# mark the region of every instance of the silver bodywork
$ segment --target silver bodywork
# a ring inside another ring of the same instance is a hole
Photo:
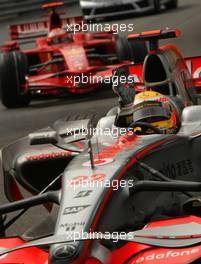
[[[140,13],[152,11],[154,10],[154,0],[102,0],[80,0],[80,4],[83,11],[86,19],[100,18],[103,17],[111,17],[115,15],[129,14],[136,13]],[[172,0],[159,0],[160,4],[162,5],[166,4]]]

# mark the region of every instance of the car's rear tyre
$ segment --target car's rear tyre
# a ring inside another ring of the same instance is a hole
[[[159,0],[154,0],[153,4],[154,2],[154,12],[156,13],[160,13],[161,11],[161,1]]]
[[[135,40],[131,40],[130,39],[129,44],[131,51],[131,56],[132,60],[136,63],[134,64],[139,64],[144,62],[144,60],[148,53],[148,49],[145,41]]]
[[[168,9],[174,9],[178,7],[178,0],[171,0],[171,1],[165,4],[165,7]]]
[[[0,238],[5,238],[6,232],[4,227],[6,216],[1,214],[0,215]]]
[[[116,47],[116,53],[119,60],[120,61],[126,60],[130,60],[130,50],[128,41],[125,37],[119,36],[116,39],[115,45]]]
[[[27,92],[25,93],[22,88],[22,85],[26,83],[25,77],[28,72],[28,64],[27,59],[25,54],[18,52],[10,52],[2,55],[0,61],[0,89],[2,104],[8,108],[13,108],[27,106],[30,102],[30,96]]]
[[[137,64],[139,63],[143,63],[144,60],[148,52],[148,51],[145,41],[133,40],[128,41],[127,38],[119,36],[116,40],[116,50],[117,56],[120,61],[128,60],[132,60],[133,61]]]
[[[98,21],[99,20],[94,17],[92,19],[91,15],[92,10],[87,8],[82,8],[82,13],[86,22],[89,23],[94,23]],[[91,17],[90,19],[87,17]]]

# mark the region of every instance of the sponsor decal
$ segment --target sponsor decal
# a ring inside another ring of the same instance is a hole
[[[89,177],[87,176],[78,176],[74,177],[70,182],[72,186],[73,185],[79,184],[83,182],[88,181]]]
[[[70,181],[71,185],[76,185],[80,184],[84,182],[93,182],[102,181],[106,178],[106,174],[100,173],[96,173],[98,174],[93,174],[90,176],[76,176]]]
[[[56,158],[60,157],[71,156],[72,152],[68,151],[63,151],[61,152],[54,152],[36,155],[26,156],[26,160],[29,161],[44,160],[42,159]]]
[[[71,214],[75,214],[82,211],[83,210],[90,206],[91,205],[82,205],[80,206],[76,206],[66,207],[64,210],[64,214],[63,212],[64,215]]]
[[[193,164],[191,159],[184,159],[186,160],[181,160],[174,163],[163,163],[162,166],[161,172],[166,175],[166,176],[174,179],[178,177],[187,175],[194,172]]]
[[[65,228],[65,231],[73,231],[77,228],[75,227],[80,227],[85,225],[85,222],[75,222],[73,223],[68,223],[62,224],[61,223],[60,228]]]
[[[140,257],[139,257],[135,260],[130,263],[132,264],[143,263],[147,263],[149,261],[154,261],[151,263],[155,263],[158,259],[158,261],[165,260],[170,260],[170,258],[174,258],[174,259],[179,257],[183,257],[195,254],[199,252],[199,248],[192,248],[194,249],[180,250],[181,251],[174,250],[170,251],[172,250],[162,253],[163,252],[156,254],[158,253],[154,253],[146,256]],[[181,263],[183,263],[182,261],[181,259]]]
[[[94,165],[96,166],[100,166],[108,164],[113,162],[114,160],[110,158],[111,159],[107,158],[104,158],[106,159],[94,159]],[[92,162],[88,161],[82,164],[82,165],[86,167],[91,167],[91,163]]]
[[[87,191],[82,191],[78,192],[74,198],[82,198],[87,197],[94,191],[90,190],[85,190]]]
[[[93,174],[91,177],[90,181],[95,182],[99,181],[103,181],[105,179],[106,175],[107,174],[99,173],[97,174]]]
[[[95,159],[101,159],[112,158],[121,152],[127,149],[128,149],[132,148],[135,143],[136,145],[136,140],[137,138],[135,134],[133,133],[134,136],[132,140],[130,141],[128,141],[123,144],[121,144],[120,140],[117,140],[117,143],[114,144],[105,148],[101,149],[99,153],[95,154],[94,160]]]

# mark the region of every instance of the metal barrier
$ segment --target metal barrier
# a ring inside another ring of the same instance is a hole
[[[41,9],[41,5],[47,3],[51,2],[51,0],[8,0],[1,0],[0,7],[0,19],[9,18],[10,16],[14,16],[24,14],[29,12],[36,11]],[[78,0],[63,0],[63,1],[66,7],[66,5],[71,5],[75,4],[79,2]]]

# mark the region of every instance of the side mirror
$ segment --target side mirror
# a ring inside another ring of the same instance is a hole
[[[193,95],[196,99],[200,99],[201,101],[201,94],[197,94]]]
[[[191,215],[195,215],[200,217],[201,215],[201,198],[199,195],[198,197],[194,197],[187,200],[183,205],[183,209],[186,214]]]
[[[53,131],[49,131],[37,132],[29,134],[30,144],[30,145],[34,145],[49,144],[56,144],[58,141],[58,136],[56,131],[52,130]]]

